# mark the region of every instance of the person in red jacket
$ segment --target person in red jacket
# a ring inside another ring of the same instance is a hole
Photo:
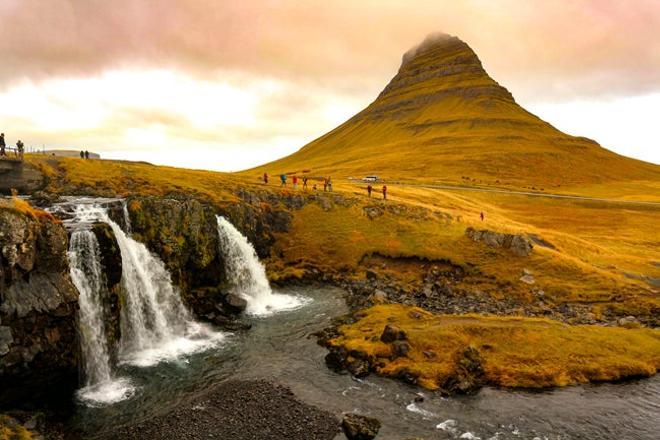
[[[387,186],[385,185],[384,184],[382,188],[383,198],[385,200],[387,200]]]
[[[298,180],[297,176],[294,175],[292,179],[293,185],[293,189],[296,190],[297,188]]]

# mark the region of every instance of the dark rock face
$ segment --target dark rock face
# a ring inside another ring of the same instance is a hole
[[[28,193],[39,190],[45,186],[45,176],[35,167],[22,161],[4,160],[0,160],[0,194],[10,194],[12,189],[16,189],[21,193]]]
[[[350,413],[345,415],[342,421],[342,427],[346,436],[350,440],[370,440],[376,437],[381,426],[381,422],[377,419],[353,413]]]
[[[122,290],[121,280],[122,278],[122,261],[121,252],[112,228],[108,225],[104,223],[97,223],[92,226],[92,231],[95,235],[99,244],[99,248],[101,256],[101,264],[106,282],[106,289],[100,293],[103,295],[103,303],[105,314],[105,325],[107,341],[109,342],[109,347],[116,347],[120,340],[121,336],[120,313]],[[111,355],[115,355],[114,351],[111,349]]]
[[[33,399],[46,389],[50,391],[59,386],[67,388],[76,382],[78,373],[77,308],[78,293],[70,278],[66,252],[68,245],[67,234],[62,226],[46,219],[37,220],[9,210],[0,210],[0,387],[3,391],[0,400],[10,401],[29,395]]]
[[[469,226],[464,233],[475,242],[482,242],[491,247],[509,250],[518,256],[529,256],[532,251],[533,247],[532,241],[527,237],[522,235],[499,233],[486,230],[476,230]]]

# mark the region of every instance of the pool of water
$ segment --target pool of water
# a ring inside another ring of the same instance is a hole
[[[250,331],[228,335],[220,346],[211,350],[149,367],[121,366],[118,374],[129,379],[138,391],[131,399],[104,408],[91,408],[79,405],[71,421],[71,425],[91,435],[111,431],[113,427],[137,422],[176,407],[180,402],[203,392],[210,386],[226,379],[266,378],[289,386],[300,399],[339,415],[343,412],[356,411],[376,417],[384,424],[377,439],[403,439],[416,436],[426,439],[476,438],[489,439],[656,439],[660,428],[660,380],[656,378],[620,384],[571,387],[543,392],[510,391],[486,388],[476,395],[447,398],[388,379],[371,376],[364,380],[357,380],[348,375],[336,374],[326,367],[324,361],[326,350],[318,345],[311,334],[329,325],[332,318],[347,312],[342,291],[334,288],[307,288],[283,289],[286,294],[303,296],[310,299],[303,307],[264,317],[251,317],[253,326]],[[424,401],[414,402],[421,395]]]

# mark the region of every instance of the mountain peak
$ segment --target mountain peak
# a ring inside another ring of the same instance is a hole
[[[459,46],[464,47],[470,50],[469,46],[457,37],[441,32],[437,32],[428,35],[422,42],[405,52],[402,58],[402,67],[407,64],[419,55],[421,55],[429,51],[446,51]]]
[[[350,176],[376,174],[391,179],[408,179],[462,183],[467,176],[496,184],[503,182],[517,188],[544,187],[551,181],[556,188],[602,181],[604,177],[625,180],[631,175],[641,176],[656,172],[601,148],[595,142],[563,133],[518,105],[509,91],[489,76],[475,52],[459,38],[443,33],[430,35],[403,55],[402,63],[395,76],[371,104],[340,126],[302,148],[299,152],[262,167],[271,170],[312,169],[319,173]]]

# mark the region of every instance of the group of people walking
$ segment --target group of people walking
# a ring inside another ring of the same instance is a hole
[[[309,179],[308,175],[301,178],[294,174],[291,177],[292,186],[294,190],[298,189],[299,182],[302,181],[302,189],[307,191]],[[331,177],[322,177],[323,187],[323,191],[328,192],[333,192],[333,185]],[[289,177],[285,172],[279,175],[280,187],[286,187]],[[387,186],[383,185],[381,190],[383,198],[383,200],[387,200]],[[264,184],[268,185],[270,176],[265,171],[262,178]],[[370,183],[367,188],[368,197],[372,197],[372,193],[374,189]],[[317,184],[313,183],[312,189],[314,192],[318,190]]]
[[[7,147],[5,139],[5,134],[0,132],[0,157],[8,157],[7,151]],[[24,143],[19,139],[16,144],[15,156],[22,159],[24,155]]]
[[[81,159],[89,159],[89,152],[86,150],[82,151],[82,149],[79,154]]]
[[[299,182],[302,182],[302,189],[307,191],[308,187],[309,178],[308,176],[304,176],[301,178],[294,174],[291,178],[292,185],[294,190],[298,189]],[[331,176],[322,178],[323,184],[323,190],[331,192],[333,189]],[[279,175],[281,187],[287,187],[288,175],[284,173]],[[263,173],[263,180],[264,184],[268,184],[269,180],[269,176],[268,173]],[[313,192],[318,190],[317,184],[315,182],[312,187]]]
[[[387,200],[387,186],[383,184],[382,189],[383,200]],[[369,197],[371,198],[373,190],[373,187],[370,183],[367,187],[368,198]]]

